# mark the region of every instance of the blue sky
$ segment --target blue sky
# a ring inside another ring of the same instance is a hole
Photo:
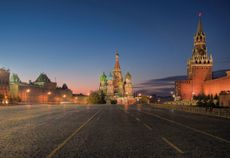
[[[36,0],[4,0],[0,0],[0,66],[9,68],[13,72],[17,73],[22,81],[35,80],[39,73],[44,72],[49,76],[52,81],[56,79],[59,84],[66,82],[75,92],[85,92],[97,89],[99,75],[103,72],[109,72],[113,69],[115,49],[117,48],[120,54],[120,63],[124,75],[128,70],[133,76],[134,83],[137,84],[149,80],[175,75],[182,75],[186,73],[186,60],[192,55],[193,37],[196,30],[198,18],[197,14],[201,11],[204,13],[202,18],[204,30],[207,35],[207,43],[208,51],[212,53],[214,57],[214,70],[230,68],[230,47],[229,43],[230,39],[230,2],[226,0],[133,0]]]

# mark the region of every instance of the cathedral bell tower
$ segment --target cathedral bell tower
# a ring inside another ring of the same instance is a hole
[[[121,69],[120,70],[119,57],[118,50],[116,49],[115,64],[113,72],[113,80],[114,90],[115,94],[117,94],[121,96],[123,95],[123,81]]]

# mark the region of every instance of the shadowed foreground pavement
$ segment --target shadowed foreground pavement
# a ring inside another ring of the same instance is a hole
[[[96,105],[92,106],[66,105],[31,105],[26,106],[0,107],[0,158],[58,157],[60,158],[67,157],[115,157],[188,157],[197,157],[220,158],[229,157],[230,153],[230,120],[225,119],[194,114],[163,109],[156,109],[146,105],[145,106],[137,105],[126,107],[118,105]]]

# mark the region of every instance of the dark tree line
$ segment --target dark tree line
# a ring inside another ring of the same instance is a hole
[[[193,99],[197,101],[197,106],[209,108],[216,108],[220,107],[219,104],[219,97],[217,95],[213,96],[214,95],[209,95],[199,94],[201,95],[194,96]]]

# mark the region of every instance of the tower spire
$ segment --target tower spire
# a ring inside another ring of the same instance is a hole
[[[120,71],[119,57],[118,49],[116,49],[116,57],[114,69],[116,71]]]
[[[118,55],[119,57],[118,49],[116,47],[116,55]]]
[[[199,33],[203,32],[202,21],[201,22],[202,13],[201,12],[198,14],[199,18],[197,29],[197,33]]]
[[[118,51],[116,48],[116,59],[113,72],[113,78],[114,92],[122,96],[123,94],[123,79],[121,69],[120,70],[119,57]]]

